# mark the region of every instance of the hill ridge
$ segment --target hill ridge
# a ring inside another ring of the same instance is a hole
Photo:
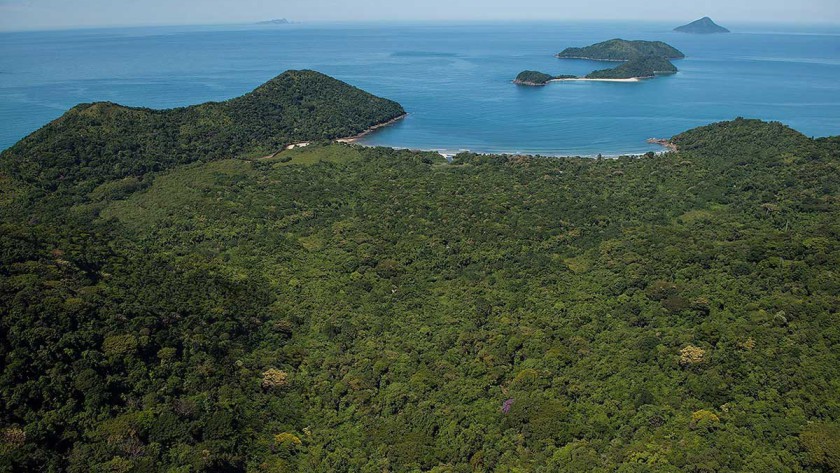
[[[111,102],[95,102],[78,105],[0,154],[0,172],[47,189],[87,182],[92,185],[114,177],[138,176],[195,160],[210,160],[241,155],[274,152],[293,142],[326,140],[355,135],[405,114],[405,110],[396,102],[378,97],[314,70],[285,71],[248,93],[227,100],[160,110],[141,107],[130,107]]]

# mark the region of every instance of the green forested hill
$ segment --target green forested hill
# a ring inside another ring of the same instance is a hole
[[[0,171],[9,176],[48,190],[80,186],[87,190],[96,185],[114,178],[135,177],[190,162],[235,157],[244,154],[263,155],[275,152],[291,143],[351,136],[404,114],[402,107],[395,102],[377,97],[318,72],[303,70],[284,73],[244,96],[223,102],[205,104],[169,110],[155,110],[126,107],[111,103],[81,104],[4,152],[0,162]]]
[[[594,71],[586,76],[586,78],[593,79],[617,79],[640,78],[650,78],[660,74],[672,74],[678,72],[677,68],[668,60],[664,58],[653,56],[646,56],[648,57],[635,58],[628,61],[615,68]]]
[[[728,29],[720,26],[714,22],[711,18],[707,17],[702,18],[685,25],[680,26],[674,29],[674,31],[695,34],[710,34],[731,33]]]
[[[624,62],[615,68],[594,71],[586,76],[587,79],[616,79],[651,78],[658,74],[671,74],[679,71],[669,60],[685,58],[683,53],[666,43],[658,41],[631,41],[620,39],[613,39],[581,48],[568,48],[556,55],[561,59],[585,59]]]
[[[554,76],[537,71],[526,70],[519,73],[513,82],[518,85],[537,86],[542,86],[547,84],[551,81],[557,79],[572,79],[577,78],[577,76],[571,75],[566,75]]]
[[[637,40],[631,41],[620,39],[613,39],[581,48],[575,47],[567,48],[556,55],[560,58],[582,58],[595,60],[618,61],[625,61],[635,58],[651,56],[669,59],[680,59],[685,57],[682,52],[664,42],[658,41],[647,41]]]
[[[33,137],[3,156],[0,201],[0,467],[3,471],[142,472],[288,471],[813,472],[837,471],[840,436],[840,202],[840,148],[836,139],[812,140],[779,124],[740,119],[693,130],[673,138],[682,151],[653,157],[608,159],[459,155],[450,165],[436,154],[343,145],[315,145],[264,159],[250,157],[178,164],[145,176],[141,187],[129,173],[84,174],[85,160],[54,171],[103,181],[92,189],[44,191],[34,173],[9,174],[47,141]],[[57,211],[47,212],[38,205],[46,194]]]
[[[541,85],[545,85],[554,78],[554,76],[537,71],[526,70],[518,74],[514,81],[514,83],[522,85],[531,85],[536,86]]]

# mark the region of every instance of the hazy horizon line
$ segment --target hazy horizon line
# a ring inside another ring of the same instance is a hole
[[[275,19],[287,19],[291,24],[275,26],[279,28],[304,25],[395,24],[466,23],[552,23],[559,22],[572,23],[579,22],[673,24],[674,27],[697,20],[686,20],[681,18],[669,19],[654,19],[631,18],[626,19],[576,18],[548,18],[544,19],[522,18],[476,19],[466,18],[434,19],[397,19],[317,20],[299,21],[285,17],[276,17],[261,20],[211,23],[205,22],[187,23],[179,22],[108,24],[97,25],[18,28],[6,29],[0,25],[0,33],[31,32],[51,32],[93,30],[168,27],[258,26],[262,22],[271,21]],[[732,25],[825,26],[835,26],[840,27],[840,22],[833,20],[792,21],[778,20],[771,21],[765,20],[714,20],[717,22]],[[269,27],[273,25],[263,25]]]

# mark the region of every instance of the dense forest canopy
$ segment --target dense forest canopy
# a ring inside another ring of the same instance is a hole
[[[377,97],[318,72],[304,70],[286,72],[245,95],[228,101],[167,110],[132,108],[105,102],[79,105],[6,151],[0,161],[0,171],[13,178],[47,189],[84,185],[93,186],[114,178],[137,177],[149,172],[164,170],[177,165],[199,160],[203,161],[246,154],[264,155],[276,152],[291,143],[351,136],[404,114],[402,107],[395,102]]]
[[[624,62],[620,65],[609,69],[596,70],[584,77],[588,79],[630,79],[651,78],[659,74],[672,74],[679,71],[669,60],[685,58],[683,53],[668,44],[658,41],[629,41],[621,39],[613,39],[582,48],[567,48],[556,56],[562,59],[585,59]]]
[[[158,113],[216,117],[206,127],[234,112],[160,112],[114,108],[113,122],[102,120],[114,106],[80,107],[0,156],[0,470],[91,472],[479,471],[612,472],[826,472],[840,469],[840,180],[840,138],[812,140],[780,124],[741,119],[700,128],[673,137],[679,153],[611,159],[459,155],[450,163],[435,153],[321,143],[268,156],[257,155],[291,140],[336,136],[402,111],[384,101],[379,115],[361,115],[354,104],[369,97],[337,85],[339,97],[323,96],[324,104],[348,104],[336,118],[307,107],[305,97],[281,123],[320,124],[283,136],[242,134],[237,122],[227,138],[179,129],[170,155],[151,140]],[[236,119],[245,121],[275,95],[268,87]],[[78,184],[51,186],[51,174]],[[175,157],[156,167],[143,162],[149,158]]]
[[[668,60],[662,57],[650,56],[646,56],[632,59],[616,67],[608,69],[594,71],[586,76],[586,78],[593,79],[618,79],[641,78],[650,78],[660,74],[672,74],[678,72],[677,68]]]
[[[581,48],[577,47],[569,47],[556,55],[560,58],[570,58],[612,61],[626,61],[634,58],[650,56],[660,57],[668,59],[681,59],[686,56],[677,49],[661,41],[647,41],[637,40],[631,41],[620,39],[613,39]]]
[[[577,77],[573,75],[566,75],[554,76],[537,71],[526,70],[518,74],[514,81],[515,84],[523,85],[538,86],[546,85],[549,81],[560,79],[573,79]]]
[[[531,85],[544,85],[550,81],[554,79],[554,76],[537,71],[526,70],[518,74],[514,81],[514,82],[518,84]]]

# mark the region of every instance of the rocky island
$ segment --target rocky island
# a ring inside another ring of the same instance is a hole
[[[674,31],[693,34],[710,34],[731,33],[728,29],[718,25],[710,17],[703,17],[703,18],[682,26],[675,28]]]

